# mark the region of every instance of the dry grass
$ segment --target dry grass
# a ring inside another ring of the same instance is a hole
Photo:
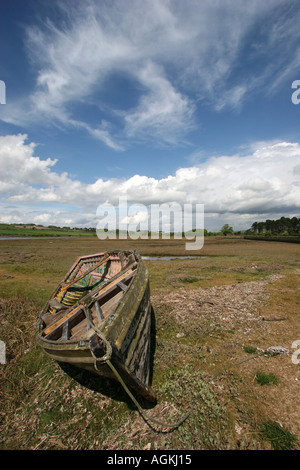
[[[167,421],[175,421],[186,412],[191,401],[195,399],[195,408],[186,422],[173,432],[149,427],[138,413],[120,386],[110,381],[104,381],[85,372],[64,370],[48,358],[36,345],[33,325],[37,314],[57,283],[78,255],[118,248],[135,248],[145,255],[195,255],[185,251],[183,240],[173,241],[101,242],[97,239],[80,239],[0,241],[0,339],[7,344],[7,363],[0,366],[1,381],[0,448],[5,449],[246,449],[268,449],[272,447],[261,431],[264,423],[274,422],[297,437],[296,448],[300,439],[299,366],[291,362],[291,344],[299,338],[300,295],[299,291],[300,245],[235,239],[208,239],[198,255],[207,257],[194,260],[145,261],[150,273],[152,302],[156,320],[156,348],[154,357],[153,384],[158,396],[158,404],[146,412]],[[249,347],[260,350],[280,345],[290,350],[290,354],[274,356],[263,355],[245,362],[240,362],[253,357],[244,351]],[[254,379],[258,371],[278,377],[280,383],[262,386]]]

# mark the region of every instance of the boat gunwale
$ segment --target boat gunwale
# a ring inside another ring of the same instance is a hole
[[[143,284],[143,297],[147,288],[148,280],[148,272],[139,253],[127,250],[126,253],[133,253],[136,258],[137,264],[136,271],[131,282],[130,283],[128,288],[118,303],[114,311],[109,315],[99,324],[97,326],[100,330],[104,332],[105,336],[108,336],[110,330],[114,328],[114,323],[117,318],[122,312],[121,304],[124,304],[126,300],[131,294],[139,280],[140,271],[144,268],[145,281]],[[38,323],[37,342],[42,347],[46,344],[51,347],[48,349],[74,350],[74,345],[77,345],[76,350],[86,350],[86,348],[89,344],[89,337],[73,340],[72,339],[65,341],[59,342],[55,340],[48,339],[42,336],[43,330],[41,325],[43,316],[49,303],[49,299],[38,317]],[[85,305],[90,305],[96,301],[93,297],[99,288],[97,286],[94,290],[95,292],[92,290],[75,304],[67,309],[65,312],[66,315],[74,310],[74,313],[84,308]],[[110,318],[114,314],[115,318]],[[120,309],[120,313],[116,311]],[[72,267],[76,264],[76,261]]]
[[[127,335],[136,336],[136,329],[143,318],[149,316],[151,326],[151,308],[150,295],[149,274],[140,254],[135,251],[125,250],[121,253],[133,254],[136,260],[128,266],[128,272],[135,264],[135,271],[132,280],[114,309],[103,321],[96,325],[110,344],[112,349],[112,354],[109,360],[100,358],[100,364],[92,351],[90,339],[95,335],[100,337],[95,328],[89,328],[91,333],[75,340],[69,339],[60,342],[43,337],[42,317],[45,312],[46,305],[38,317],[37,344],[43,349],[46,354],[59,363],[73,364],[82,369],[86,369],[99,375],[123,381],[140,395],[152,402],[156,401],[156,396],[149,383],[149,371],[143,379],[127,366],[126,353],[129,344],[126,340]],[[77,307],[70,307],[65,314],[78,311],[92,305],[97,299],[98,286],[77,302]],[[150,367],[147,359],[146,367]],[[141,371],[145,375],[145,370]],[[117,370],[116,374],[113,368]],[[118,253],[114,251],[110,253]]]

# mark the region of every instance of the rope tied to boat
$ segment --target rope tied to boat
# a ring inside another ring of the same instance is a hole
[[[89,309],[88,306],[84,305],[83,308],[88,322],[91,328],[93,329],[100,339],[105,346],[106,351],[104,355],[100,357],[95,356],[94,352],[93,351],[91,347],[90,349],[91,353],[94,359],[94,366],[96,370],[98,370],[97,363],[98,362],[103,363],[107,363],[105,362],[110,361],[112,354],[112,347],[110,343],[106,338],[104,334],[94,323]]]
[[[97,363],[107,364],[137,408],[141,416],[148,425],[157,432],[166,432],[166,431],[154,429],[149,423],[150,422],[165,428],[170,428],[169,432],[173,431],[186,421],[191,414],[195,406],[197,401],[202,396],[198,395],[196,396],[188,410],[177,422],[171,423],[163,422],[156,418],[149,416],[138,402],[123,380],[119,373],[111,362],[112,352],[112,346],[103,333],[94,323],[89,310],[87,306],[84,306],[85,314],[91,328],[93,329],[105,346],[106,350],[105,354],[100,357],[96,357],[91,348],[91,353],[94,358],[94,366],[96,370],[98,370]],[[268,353],[277,354],[282,351],[278,352],[278,348],[271,347],[266,350],[263,350],[257,354],[246,359],[234,363],[233,366],[238,365],[266,354]],[[225,370],[213,376],[212,380],[214,380],[224,372]],[[276,352],[272,351],[276,348]]]
[[[149,425],[148,421],[153,422],[158,425],[163,427],[172,428],[172,430],[177,428],[189,417],[192,412],[196,402],[194,401],[190,407],[188,411],[181,419],[174,423],[169,423],[163,422],[155,418],[149,416],[141,406],[138,402],[125,383],[118,372],[113,365],[109,359],[107,363],[123,387],[126,392],[134,403],[145,422]],[[156,432],[162,432],[164,431],[159,431],[155,429]]]
[[[145,422],[149,425],[148,421],[153,422],[158,425],[164,427],[175,429],[179,427],[190,415],[192,412],[196,402],[194,401],[186,414],[176,422],[170,423],[163,422],[159,420],[148,415],[139,403],[125,383],[117,370],[114,366],[111,361],[112,353],[112,347],[110,343],[107,339],[102,331],[94,324],[89,308],[85,305],[83,308],[88,322],[90,326],[95,332],[99,337],[103,344],[105,345],[106,351],[104,355],[100,357],[96,357],[91,347],[90,349],[91,353],[94,359],[94,366],[96,370],[99,370],[96,363],[107,364],[113,373],[135,405]]]

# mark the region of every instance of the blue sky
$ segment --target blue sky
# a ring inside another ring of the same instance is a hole
[[[188,1],[157,0],[69,1],[10,0],[0,2],[0,79],[6,84],[6,104],[0,104],[0,222],[14,223],[27,222],[48,225],[95,226],[97,205],[105,203],[117,205],[119,197],[127,197],[129,202],[150,205],[156,203],[199,203],[205,205],[205,228],[218,231],[225,222],[237,229],[249,228],[254,221],[283,216],[300,216],[300,106],[292,103],[292,83],[300,78],[300,2],[287,0],[245,1],[232,0]]]

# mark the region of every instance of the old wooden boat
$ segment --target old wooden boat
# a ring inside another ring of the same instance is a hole
[[[138,253],[129,251],[108,252],[79,257],[52,294],[37,319],[37,341],[47,354],[58,362],[71,364],[109,378],[120,378],[127,386],[149,400],[154,401],[156,396],[149,385],[150,363],[151,315],[150,294],[148,273]]]

